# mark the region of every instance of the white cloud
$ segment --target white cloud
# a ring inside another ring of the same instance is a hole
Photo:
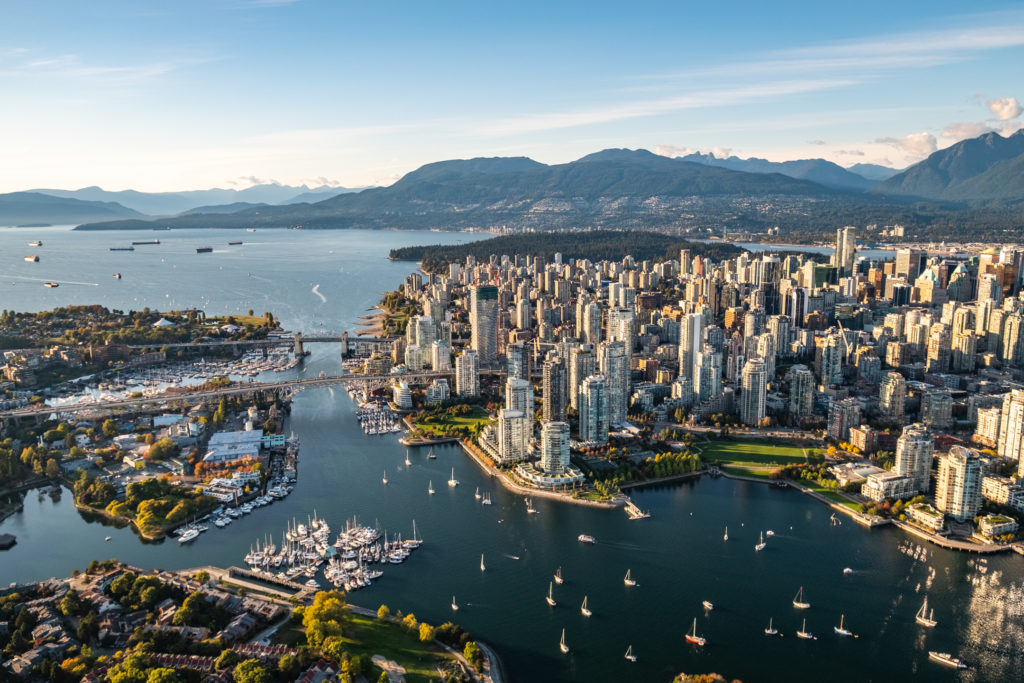
[[[865,156],[865,152],[861,150],[853,149],[843,149],[835,151],[837,155],[851,156],[856,156],[861,157]]]
[[[652,149],[652,153],[659,155],[672,158],[684,156],[694,153],[698,150],[683,146],[679,146],[668,144],[663,144],[657,145]]]
[[[946,126],[942,132],[940,137],[957,141],[976,137],[994,131],[991,127],[984,123],[968,122],[956,122]]]
[[[1018,117],[1024,110],[1016,98],[1008,97],[1004,98],[987,99],[987,106],[998,121],[1004,121]]]
[[[809,144],[817,146],[823,146],[827,144],[824,140],[818,139],[814,140],[809,141]]]
[[[935,152],[937,148],[937,140],[933,134],[926,132],[912,134],[899,138],[888,137],[875,139],[876,143],[893,146],[907,154],[912,156],[923,157]]]

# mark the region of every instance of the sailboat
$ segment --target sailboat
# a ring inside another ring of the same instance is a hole
[[[807,609],[811,607],[810,603],[805,601],[804,596],[804,590],[802,585],[793,600],[793,606],[798,609]]]
[[[532,501],[530,498],[526,498],[527,513],[532,514],[537,514],[538,511],[532,506]]]
[[[553,577],[555,582],[560,585],[562,584],[564,580],[562,574],[561,567],[558,567]]]
[[[625,654],[625,659],[631,662],[637,662],[637,657],[633,653],[631,644],[629,645]]]
[[[434,453],[432,448],[431,448],[427,456],[428,459],[436,459],[437,457]]]
[[[451,487],[455,487],[459,484],[458,480],[455,479],[454,474],[454,468],[452,468],[451,473],[451,477],[448,481],[448,486]]]
[[[452,599],[451,608],[454,612],[459,610],[459,606],[457,604],[455,600],[455,596],[453,594]]]
[[[490,494],[485,494],[481,502],[482,505],[491,505],[492,503],[490,496]]]
[[[724,541],[728,541],[729,536],[728,535],[728,528],[727,525],[725,528],[725,532],[723,538]]]
[[[568,646],[565,642],[565,629],[563,628],[559,646],[560,650],[563,654],[568,654],[570,650]]]
[[[480,564],[480,568],[481,572],[485,571],[484,555],[482,554],[481,553]]]
[[[915,615],[915,619],[916,623],[929,628],[935,627],[937,623],[934,619],[934,609],[929,610],[928,606],[927,595],[921,607]]]
[[[384,485],[387,485],[388,484],[388,480],[386,475],[386,471],[385,469],[383,476],[382,481]]]
[[[770,619],[769,625],[764,631],[765,635],[771,636],[778,635],[778,630],[773,627],[773,621],[771,617]]]
[[[835,633],[839,635],[848,637],[851,636],[857,637],[850,631],[844,628],[844,615],[841,614],[841,618],[840,625],[835,627],[834,628]]]
[[[637,584],[635,580],[631,578],[631,573],[628,569],[624,579],[624,584],[627,586],[636,586]]]
[[[812,633],[808,632],[806,629],[806,619],[804,619],[802,629],[797,631],[797,637],[804,639],[815,639]]]
[[[406,451],[405,458],[405,463],[406,467],[410,467],[411,465],[411,461],[409,457],[408,451]]]
[[[755,551],[759,551],[763,550],[766,546],[764,539],[764,534],[762,530],[760,537],[760,541],[755,547]]]
[[[691,632],[685,635],[685,640],[690,643],[700,646],[706,645],[706,638],[696,635],[696,618],[694,618],[692,630]]]
[[[428,494],[432,495],[435,494],[435,490],[433,488],[432,484],[432,480],[428,482]]]
[[[557,604],[553,597],[553,584],[549,583],[549,591],[546,597],[546,601],[549,606],[553,607]]]
[[[588,600],[586,595],[581,606],[581,614],[586,617],[592,616],[592,612],[588,607]]]

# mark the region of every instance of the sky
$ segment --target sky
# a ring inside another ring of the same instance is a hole
[[[670,157],[697,151],[781,160],[820,157],[842,164],[873,163],[902,168],[962,139],[994,130],[1007,135],[1024,126],[1024,6],[1019,2],[807,2],[532,2],[355,2],[348,0],[0,1],[0,192],[99,185],[108,190],[166,191],[247,186],[263,182],[354,187],[388,184],[427,162],[484,156],[527,156],[545,163],[565,163],[607,147],[645,148]]]

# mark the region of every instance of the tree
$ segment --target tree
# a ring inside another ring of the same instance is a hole
[[[110,438],[117,436],[119,432],[116,423],[113,419],[108,419],[103,422],[102,427],[102,432],[105,437]]]
[[[207,583],[210,579],[210,574],[205,570],[200,570],[192,577],[197,581],[201,583]]]
[[[418,622],[414,614],[410,613],[403,618],[401,622],[403,627],[410,631],[415,631],[418,627]]]
[[[343,639],[337,636],[330,636],[325,638],[320,648],[324,656],[337,663],[340,663],[344,657],[345,653]]]
[[[215,670],[222,670],[238,664],[240,657],[234,650],[228,649],[224,649],[215,661]]]
[[[232,675],[234,683],[274,683],[274,678],[268,669],[257,660],[251,659],[240,663],[235,668]]]
[[[146,683],[180,683],[182,679],[178,675],[173,669],[167,668],[156,668],[149,671],[149,674],[146,680]]]
[[[426,623],[421,623],[419,627],[419,638],[421,642],[428,643],[435,639],[435,628]]]
[[[466,643],[463,653],[467,661],[475,668],[479,670],[483,663],[483,654],[479,647],[475,641],[470,641]]]
[[[386,604],[381,604],[377,611],[377,615],[378,619],[382,620],[386,620],[390,615],[390,610]]]
[[[303,625],[306,631],[307,642],[310,647],[318,648],[328,636],[340,636],[342,632],[342,626],[348,617],[344,594],[339,591],[333,590],[325,592],[321,591],[316,594],[313,604],[305,609],[303,615]]]
[[[46,476],[51,479],[55,479],[59,478],[61,472],[60,468],[55,459],[51,458],[46,461],[45,472]]]
[[[278,662],[278,671],[285,680],[295,680],[297,677],[301,668],[301,664],[299,660],[295,655],[289,654],[284,654]]]

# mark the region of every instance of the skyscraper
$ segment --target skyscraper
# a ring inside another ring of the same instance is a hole
[[[932,373],[943,373],[949,371],[951,351],[951,341],[949,327],[941,323],[936,323],[931,326],[929,332],[926,353],[926,371]]]
[[[608,387],[608,423],[614,425],[626,422],[628,400],[630,393],[630,355],[622,341],[615,342],[603,342],[600,346],[600,354],[599,363],[601,373],[605,376]]]
[[[521,342],[517,342],[509,345],[506,349],[507,363],[507,372],[509,378],[529,380],[530,378],[532,362],[532,354],[529,346]]]
[[[846,277],[853,274],[853,268],[855,260],[856,248],[856,227],[848,226],[837,230],[836,246],[833,258],[833,264],[838,269],[840,277]]]
[[[547,474],[561,474],[570,463],[569,451],[570,441],[570,431],[569,424],[563,421],[543,422],[541,430],[541,458],[540,467]]]
[[[678,356],[680,369],[678,375],[694,380],[696,376],[695,369],[697,364],[696,358],[702,346],[704,320],[702,315],[698,313],[691,313],[683,316],[681,321],[680,328]]]
[[[906,391],[906,382],[903,376],[897,372],[888,372],[880,383],[879,400],[879,411],[884,418],[893,422],[902,423],[904,418]]]
[[[1018,471],[1020,476],[1024,476],[1024,390],[1014,389],[1004,396],[1001,411],[997,450],[999,456],[1012,459],[1018,461]]]
[[[900,437],[897,441],[897,445],[893,470],[899,475],[914,478],[917,492],[928,493],[930,482],[930,475],[934,453],[934,438],[930,431],[922,424],[916,423],[904,428]]]
[[[983,464],[977,452],[961,446],[954,445],[947,454],[939,459],[935,499],[937,509],[962,522],[973,518],[981,509],[981,491],[984,474]]]
[[[601,337],[602,323],[601,319],[602,311],[601,306],[598,302],[592,301],[586,305],[584,310],[583,331],[582,340],[595,346],[601,342]]]
[[[543,419],[546,423],[550,421],[559,422],[565,421],[567,406],[567,376],[565,362],[558,356],[553,356],[545,360],[543,367]]]
[[[828,426],[828,436],[837,441],[846,442],[849,438],[849,430],[853,427],[859,426],[861,413],[859,401],[855,398],[847,398],[834,402],[829,415]]]
[[[596,359],[593,346],[588,344],[582,344],[572,347],[569,354],[569,362],[567,392],[570,398],[571,407],[578,410],[579,406],[579,390],[585,378],[596,373]]]
[[[633,348],[634,332],[634,313],[632,309],[617,307],[609,310],[607,316],[607,328],[606,339],[609,341],[621,341],[625,343],[627,350],[631,352]]]
[[[515,410],[501,409],[498,416],[498,449],[502,462],[516,462],[526,459],[527,455],[530,433],[528,426],[530,422],[522,411]]]
[[[722,356],[709,345],[704,345],[697,355],[696,374],[692,385],[694,393],[699,401],[706,401],[722,392]]]
[[[498,288],[490,285],[476,285],[471,290],[471,306],[470,315],[471,337],[471,348],[476,351],[479,364],[486,367],[493,363],[497,357],[497,329],[498,307]]]
[[[924,392],[921,398],[920,421],[931,429],[938,430],[948,428],[952,423],[952,396],[948,390],[933,388]]]
[[[525,380],[509,377],[506,382],[505,408],[511,410],[517,410],[532,418],[534,411],[533,391],[529,382]]]
[[[790,368],[790,389],[789,412],[796,417],[805,417],[812,414],[813,406],[813,396],[815,385],[813,373],[806,365],[795,365]]]
[[[587,442],[605,443],[608,439],[609,424],[608,415],[608,393],[606,379],[601,375],[593,375],[584,379],[579,391],[579,421],[580,441]]]
[[[466,349],[457,356],[455,364],[456,382],[456,394],[461,397],[475,397],[479,395],[479,369],[476,350]]]
[[[742,372],[742,394],[740,398],[740,416],[742,423],[756,427],[765,416],[767,375],[764,363],[760,358],[752,358],[747,361]]]

